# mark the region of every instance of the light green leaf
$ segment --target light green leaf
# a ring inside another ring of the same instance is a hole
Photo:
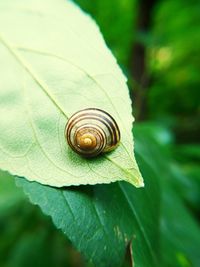
[[[131,102],[129,97],[125,78],[107,47],[97,27],[90,17],[86,15],[72,3],[62,0],[1,0],[0,5],[0,59],[3,63],[0,80],[0,165],[1,169],[6,170],[13,174],[25,177],[29,180],[58,187],[70,185],[108,183],[120,180],[125,180],[133,184],[137,187],[143,186],[143,181],[133,154],[133,143],[131,131],[133,118],[131,114]],[[75,112],[86,107],[95,107],[103,109],[110,113],[118,122],[121,132],[121,143],[115,151],[91,160],[84,159],[72,152],[66,144],[64,137],[64,128],[68,118]]]

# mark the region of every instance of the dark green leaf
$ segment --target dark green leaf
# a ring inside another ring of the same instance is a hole
[[[192,217],[188,209],[185,207],[176,191],[171,188],[166,184],[163,196],[161,229],[162,231],[162,253],[165,264],[170,267],[200,267],[199,247],[200,249],[200,229],[196,222]]]
[[[158,215],[159,209],[154,207],[159,203],[158,185],[153,173],[146,169],[146,175],[148,175],[147,186],[143,189],[137,190],[127,183],[121,182],[115,183],[108,185],[103,185],[74,187],[59,189],[41,185],[35,182],[31,183],[22,178],[17,178],[17,184],[22,187],[30,199],[32,203],[39,205],[44,213],[51,216],[56,227],[61,229],[67,236],[78,250],[84,254],[88,261],[92,262],[99,267],[107,267],[111,266],[116,267],[122,263],[127,245],[132,239],[133,255],[135,266],[144,267],[149,267],[156,266],[157,256],[158,232]]]

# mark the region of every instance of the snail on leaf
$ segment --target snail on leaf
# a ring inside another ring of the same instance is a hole
[[[120,131],[118,126],[116,122],[112,116],[105,111],[95,108],[88,108],[79,111],[72,115],[68,121],[65,128],[65,136],[68,143],[71,148],[77,153],[85,157],[94,157],[102,153],[110,151],[117,147],[120,141]]]

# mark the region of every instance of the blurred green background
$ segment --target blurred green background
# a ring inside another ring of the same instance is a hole
[[[129,79],[128,83],[131,97],[133,101],[133,113],[136,118],[136,122],[133,129],[136,145],[136,154],[142,172],[146,172],[144,161],[154,170],[161,185],[162,196],[160,226],[161,236],[160,244],[161,248],[161,267],[200,267],[200,261],[200,142],[200,4],[200,0],[149,0],[75,0],[78,4],[96,20],[103,34],[107,44],[117,59],[123,71]],[[38,208],[30,204],[20,190],[15,185],[12,177],[8,176],[6,180],[1,178],[7,174],[1,172],[0,182],[0,267],[49,266],[58,266],[81,267],[88,266],[76,250],[71,247],[70,243],[63,234],[55,229],[50,219],[44,216]]]

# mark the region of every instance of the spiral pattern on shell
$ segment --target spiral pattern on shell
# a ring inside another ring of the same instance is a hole
[[[94,108],[86,108],[88,109],[81,110],[72,115],[68,121],[66,125],[65,132],[65,136],[68,143],[71,148],[77,153],[83,156],[88,157],[94,157],[103,152],[111,151],[119,144],[120,138],[120,133],[119,128],[116,122],[113,117],[106,112],[100,109]]]

